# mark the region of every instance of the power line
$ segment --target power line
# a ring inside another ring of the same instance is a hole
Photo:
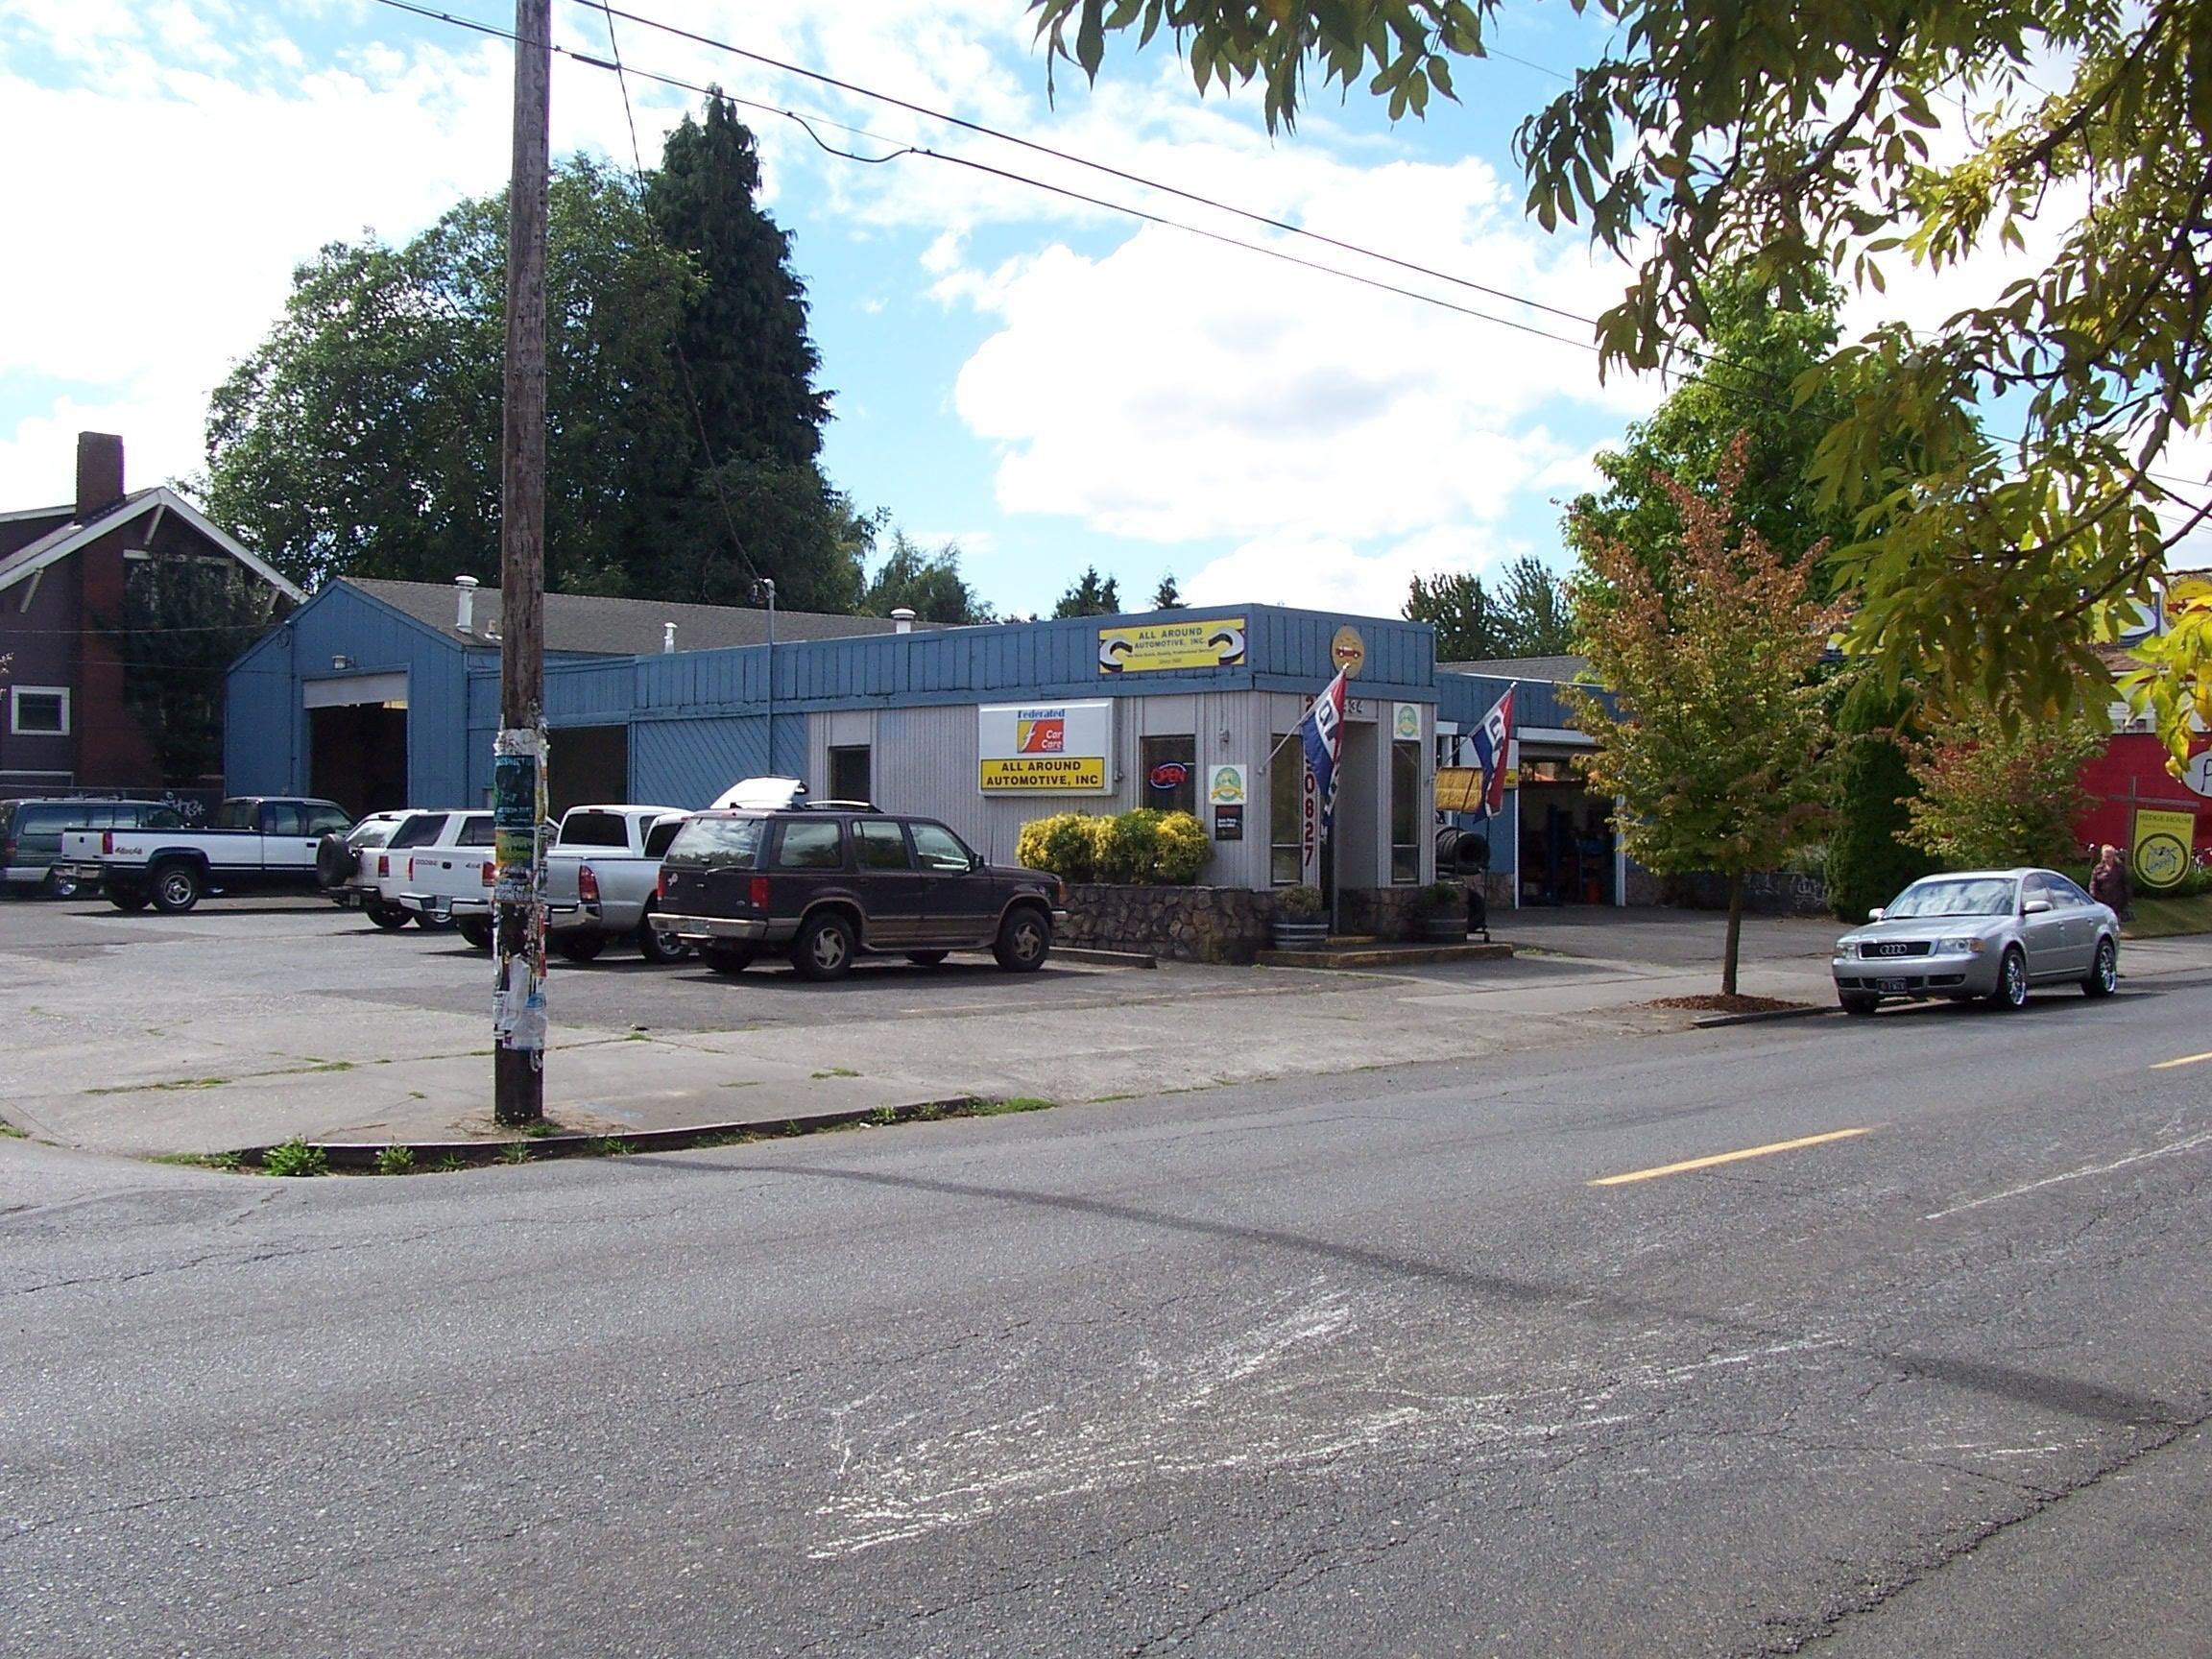
[[[597,0],[574,0],[610,19],[623,19],[787,74],[1198,204],[1283,232],[1572,321],[1597,325],[1595,319],[1341,239],[912,102]],[[1594,342],[1572,339],[1539,327],[1334,266],[950,153],[907,143],[880,156],[860,156],[823,142],[807,116],[786,108],[745,98],[660,72],[605,61],[556,44],[552,49],[580,63],[654,83],[791,120],[827,153],[856,162],[878,165],[909,155],[942,162],[1343,279],[1347,281],[1596,354],[1601,349]],[[1794,402],[1740,383],[1732,386],[1711,377],[1722,366],[1711,354],[1687,345],[1673,348],[1701,368],[1717,392],[1786,413],[1795,412]],[[513,41],[510,31],[404,0],[377,0],[379,5]],[[811,120],[881,143],[899,142],[818,114]],[[2143,476],[2162,483],[2194,486],[2200,482],[2146,470]],[[634,156],[638,156],[634,119],[624,86],[625,112],[630,116]],[[1527,67],[1561,74],[1525,60],[1512,59]],[[2006,445],[2019,447],[2025,436]]]

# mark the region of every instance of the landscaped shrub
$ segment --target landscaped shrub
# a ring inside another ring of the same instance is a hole
[[[1070,812],[1036,820],[1022,826],[1018,835],[1016,856],[1022,866],[1052,873],[1070,882],[1092,881],[1096,869],[1096,831],[1111,822],[1089,814]]]
[[[1070,881],[1183,884],[1192,881],[1212,856],[1213,845],[1198,819],[1189,813],[1139,807],[1111,818],[1079,813],[1062,814],[1025,824],[1018,835],[1016,856],[1023,866],[1055,874]]]

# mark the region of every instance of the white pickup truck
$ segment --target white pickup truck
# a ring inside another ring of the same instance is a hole
[[[205,828],[187,830],[155,828],[68,830],[55,867],[84,886],[97,881],[114,907],[132,912],[148,906],[171,915],[189,911],[207,894],[251,891],[314,891],[318,888],[317,854],[324,834],[349,830],[353,817],[333,802],[319,799],[245,797],[224,800]]]
[[[548,948],[557,954],[579,964],[595,958],[612,941],[633,939],[648,961],[670,962],[689,954],[689,946],[648,922],[657,897],[661,857],[689,814],[682,809],[655,805],[601,805],[571,807],[549,836],[545,861]],[[479,950],[493,944],[492,896],[493,873],[488,849],[479,861],[457,859],[448,867],[426,870],[420,862],[398,902],[412,912],[451,915],[464,937]]]

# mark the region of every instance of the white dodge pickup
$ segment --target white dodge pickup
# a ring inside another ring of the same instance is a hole
[[[662,854],[689,814],[682,809],[654,805],[602,805],[571,807],[549,838],[545,860],[548,949],[571,962],[589,962],[614,940],[633,939],[648,961],[671,962],[689,954],[689,947],[669,932],[650,926]],[[487,851],[479,863],[464,857],[445,869],[426,872],[420,863],[399,902],[412,911],[450,915],[471,946],[488,950],[493,943],[491,854]]]
[[[206,894],[249,891],[316,891],[318,847],[325,833],[349,830],[352,816],[333,802],[316,799],[246,797],[225,800],[204,829],[83,830],[66,831],[56,867],[83,885],[100,882],[111,905],[130,912],[152,906],[164,913],[189,912]]]

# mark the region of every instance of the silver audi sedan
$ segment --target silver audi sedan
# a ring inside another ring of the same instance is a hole
[[[2061,874],[2038,868],[1933,875],[1911,884],[1887,907],[1871,911],[1869,923],[1839,940],[1832,965],[1839,1004],[1848,1015],[1870,1015],[1884,999],[1984,998],[2008,1010],[2023,1006],[2032,986],[2070,983],[2093,998],[2109,997],[2117,985],[2119,924],[2115,913]]]

